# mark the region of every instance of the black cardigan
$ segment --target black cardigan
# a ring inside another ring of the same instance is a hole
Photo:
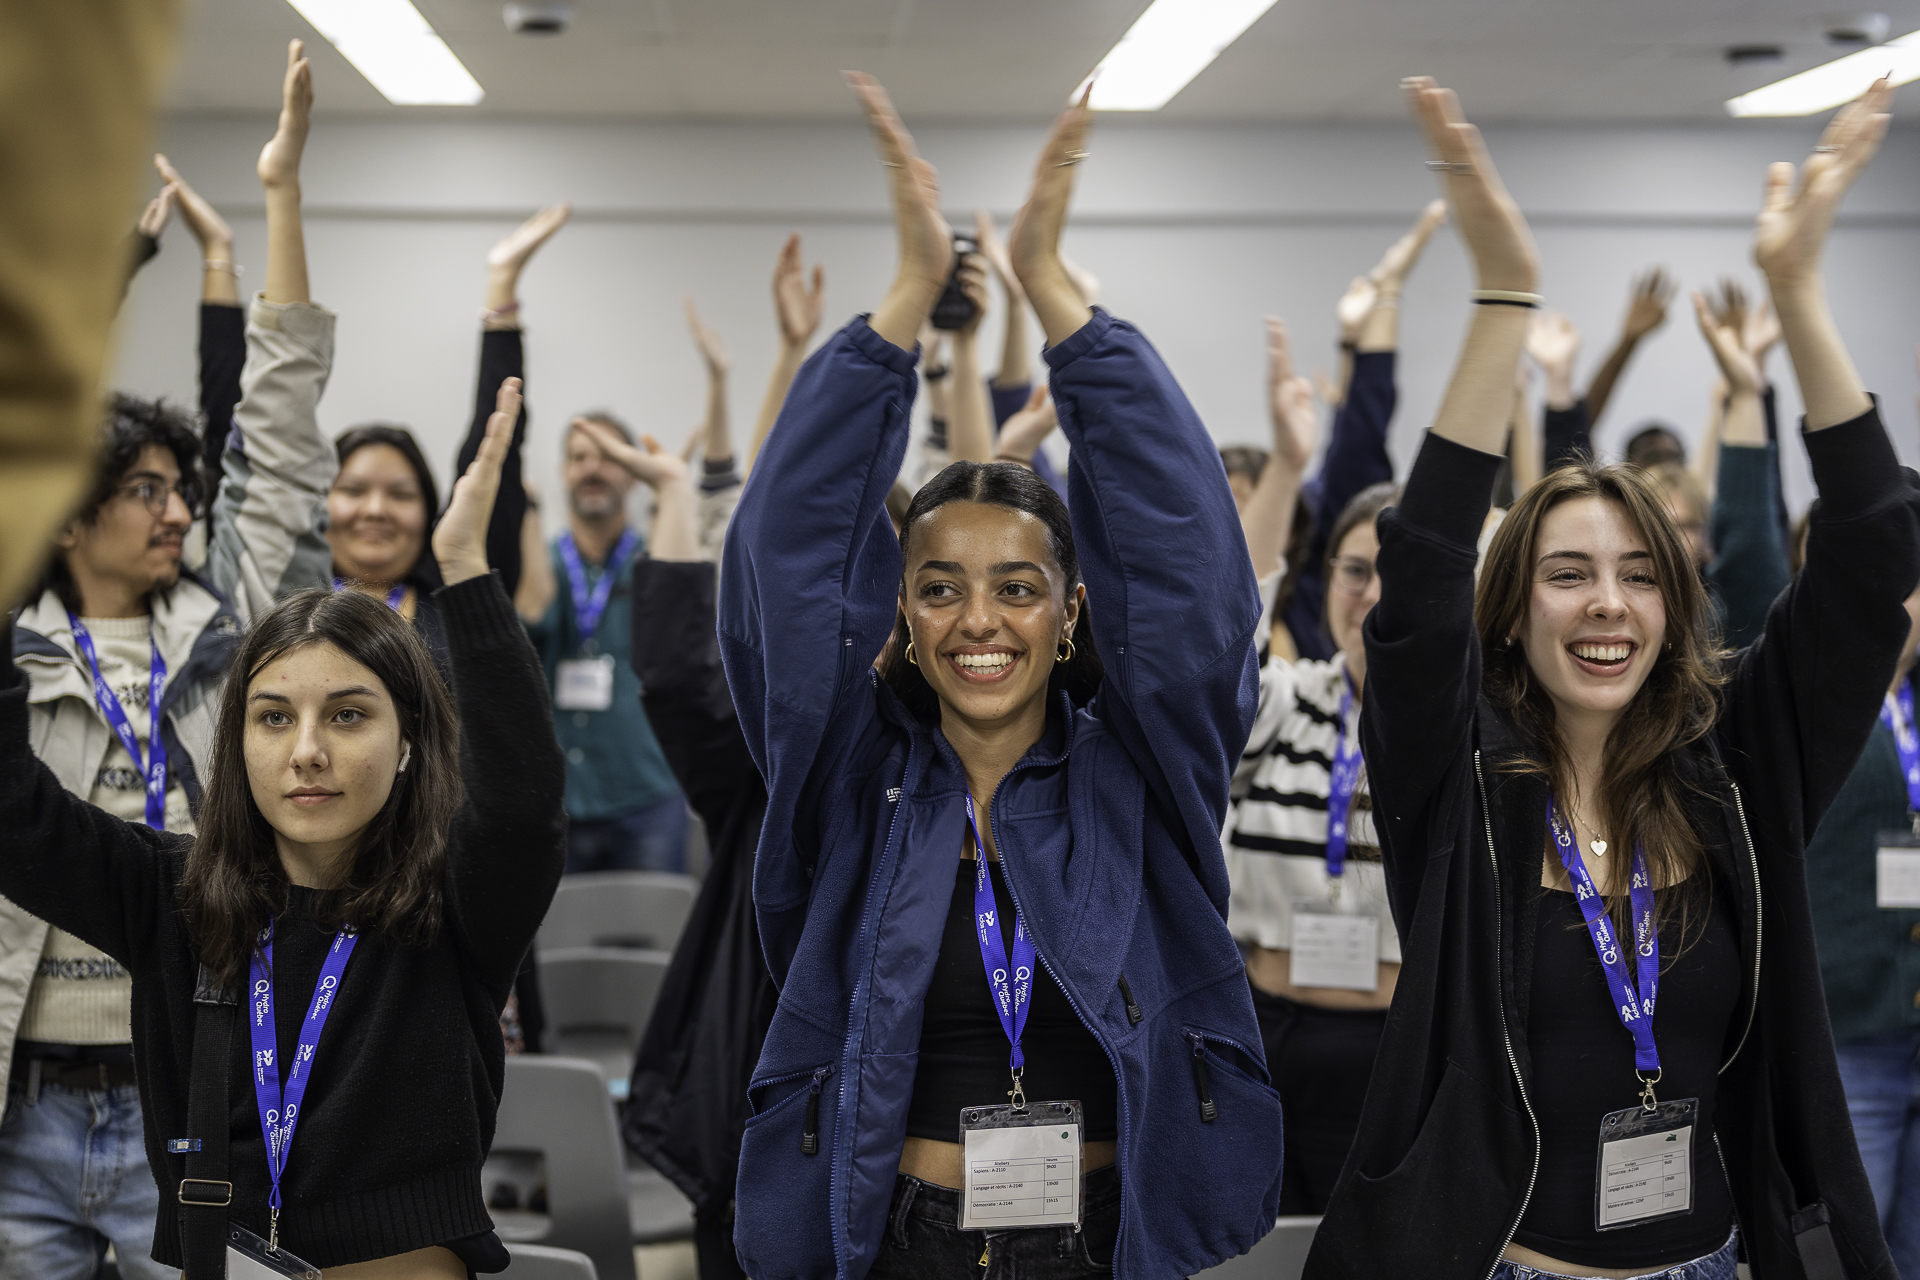
[[[451,650],[466,797],[451,826],[440,936],[428,948],[404,947],[376,934],[362,936],[320,1043],[316,1071],[283,1185],[282,1240],[290,1250],[324,1268],[392,1255],[491,1230],[479,1174],[492,1137],[505,1066],[499,1011],[562,872],[564,769],[553,737],[542,670],[495,576],[444,587],[436,596]],[[180,1266],[177,1200],[185,1157],[166,1154],[165,1140],[187,1135],[186,1109],[197,963],[179,912],[179,884],[192,838],[118,820],[66,791],[29,750],[26,679],[10,663],[0,675],[0,894],[106,952],[133,972],[133,1036],[144,1115],[147,1159],[162,1190],[152,1255],[165,1265]],[[268,1179],[249,1074],[234,1071],[229,1101],[234,1125],[232,1220],[266,1235]],[[276,993],[303,1008],[308,993]]]
[[[1526,1087],[1531,1071],[1525,1035],[1546,815],[1545,782],[1509,767],[1529,750],[1510,721],[1481,697],[1480,654],[1472,619],[1474,552],[1498,458],[1429,436],[1410,476],[1402,505],[1381,515],[1382,600],[1364,624],[1369,666],[1361,730],[1393,914],[1406,956],[1357,1136],[1308,1260],[1308,1277],[1403,1275],[1480,1280],[1491,1272],[1532,1191],[1539,1142]],[[1845,780],[1873,725],[1908,625],[1900,602],[1920,577],[1920,483],[1899,465],[1875,411],[1805,438],[1822,499],[1813,516],[1807,568],[1774,605],[1764,638],[1738,656],[1715,728],[1677,760],[1694,793],[1687,809],[1715,874],[1733,882],[1743,947],[1751,956],[1721,1078],[1715,1137],[1731,1183],[1746,1258],[1765,1280],[1809,1276],[1895,1277],[1852,1135],[1826,1017],[1804,878],[1804,842]],[[1822,1250],[1842,1270],[1816,1268]]]

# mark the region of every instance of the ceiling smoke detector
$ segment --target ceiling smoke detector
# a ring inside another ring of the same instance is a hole
[[[1779,64],[1784,61],[1784,48],[1777,44],[1746,44],[1728,46],[1724,52],[1725,61],[1733,67],[1742,67]]]
[[[503,18],[508,31],[520,35],[547,36],[561,34],[568,28],[572,15],[572,6],[559,0],[515,0],[504,5]]]
[[[1824,24],[1825,38],[1830,45],[1845,47],[1862,47],[1878,45],[1885,41],[1891,29],[1890,17],[1884,13],[1871,12],[1854,14],[1829,15]]]

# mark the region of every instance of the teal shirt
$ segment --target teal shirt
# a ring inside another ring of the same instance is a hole
[[[1807,846],[1806,872],[1823,980],[1834,1037],[1840,1043],[1920,1027],[1920,911],[1876,907],[1876,854],[1882,832],[1910,832],[1909,804],[1892,731],[1878,721],[1857,764]]]
[[[633,566],[645,553],[642,545],[622,565],[594,636],[583,644],[576,619],[567,571],[556,549],[550,551],[557,589],[554,600],[539,623],[527,625],[530,637],[540,656],[552,691],[560,660],[600,653],[614,658],[611,708],[604,711],[553,710],[556,735],[566,760],[565,809],[572,820],[584,822],[621,818],[678,793],[678,787],[640,701],[641,687],[631,665],[631,583]],[[590,589],[599,581],[603,567],[588,563],[585,568]]]

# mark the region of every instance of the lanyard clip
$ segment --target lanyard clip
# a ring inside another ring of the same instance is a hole
[[[1012,1068],[1011,1073],[1013,1087],[1009,1092],[1010,1103],[1015,1110],[1024,1112],[1026,1108],[1026,1101],[1022,1082],[1023,1068]]]
[[[1651,1114],[1658,1108],[1658,1102],[1655,1096],[1654,1086],[1660,1080],[1662,1073],[1661,1069],[1657,1069],[1651,1077],[1637,1071],[1636,1074],[1642,1085],[1641,1104],[1644,1110]]]
[[[278,1207],[271,1207],[270,1215],[269,1251],[278,1254],[278,1244],[277,1227],[279,1211]]]

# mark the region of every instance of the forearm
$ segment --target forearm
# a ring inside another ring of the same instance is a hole
[[[1514,377],[1523,348],[1531,313],[1526,308],[1503,305],[1476,305],[1462,351],[1431,431],[1437,436],[1490,455],[1503,456]]]
[[[1057,346],[1085,326],[1094,314],[1073,284],[1064,267],[1056,257],[1032,280],[1023,279],[1022,283],[1041,322],[1048,347]]]
[[[1007,304],[1000,364],[993,381],[994,388],[1012,388],[1032,385],[1032,368],[1028,345],[1025,296],[1014,289],[1010,288],[1005,291]]]
[[[202,302],[208,304],[238,304],[240,300],[238,273],[238,267],[234,259],[234,248],[231,240],[210,240],[201,243],[202,265]]]
[[[706,558],[702,549],[696,515],[697,500],[690,477],[683,477],[663,484],[656,491],[655,511],[648,546],[649,555],[656,560],[671,562],[701,561]]]
[[[1636,349],[1639,339],[1623,332],[1606,358],[1595,373],[1584,396],[1589,426],[1598,422],[1608,403],[1615,384]]]
[[[727,374],[723,371],[708,369],[707,411],[704,432],[703,452],[706,459],[715,462],[733,457],[727,389]]]
[[[753,436],[742,472],[750,471],[769,433],[779,416],[795,377],[806,357],[804,345],[783,341],[781,350],[772,370],[756,423]]]
[[[520,534],[521,577],[514,594],[515,610],[526,623],[537,624],[543,618],[556,593],[556,585],[550,561],[547,555],[538,510],[529,507],[523,519]]]
[[[521,552],[521,531],[527,509],[524,482],[524,445],[529,419],[524,397],[501,471],[498,494],[488,525],[486,544],[488,565],[501,573],[503,585],[510,595],[516,595],[524,564]],[[473,413],[467,434],[458,452],[453,479],[455,484],[477,457],[503,381],[510,377],[524,379],[524,336],[517,327],[483,329]]]
[[[311,302],[305,249],[300,186],[295,183],[265,187],[265,202],[268,237],[268,258],[262,294],[267,301],[281,304]]]
[[[1241,525],[1256,579],[1264,579],[1279,572],[1283,565],[1286,545],[1301,487],[1301,475],[1275,459],[1269,461],[1241,516]]]
[[[1541,435],[1532,422],[1526,396],[1517,391],[1514,396],[1510,429],[1512,476],[1516,497],[1521,496],[1543,477],[1542,443]]]
[[[1819,277],[1789,284],[1773,283],[1772,294],[1784,341],[1799,381],[1808,431],[1817,431],[1856,419],[1873,405],[1833,322]]]
[[[1379,293],[1358,334],[1356,348],[1359,353],[1389,352],[1397,349],[1400,297],[1398,292],[1389,293],[1384,291]]]
[[[992,413],[985,384],[978,365],[975,334],[960,331],[953,336],[950,371],[951,405],[947,420],[950,457],[955,461],[987,462],[992,459],[994,451]]]

